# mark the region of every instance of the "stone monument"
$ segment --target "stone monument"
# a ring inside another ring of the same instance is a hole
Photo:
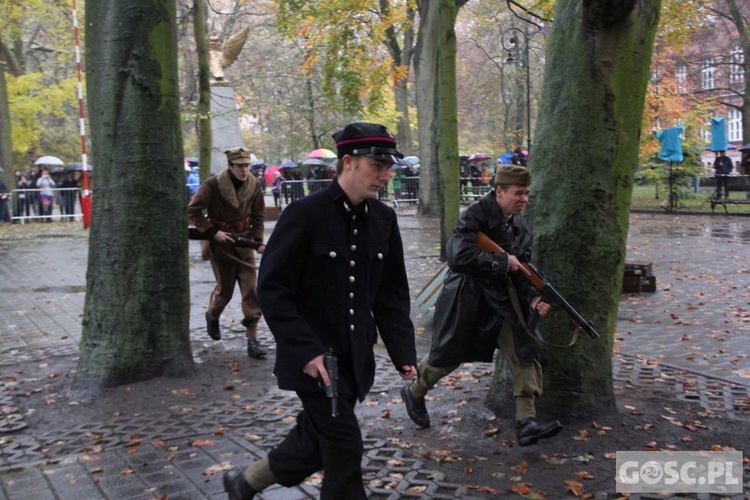
[[[224,151],[232,147],[243,146],[233,88],[231,84],[226,79],[224,70],[236,60],[248,37],[249,27],[229,37],[223,48],[219,42],[219,37],[213,34],[209,37],[209,66],[211,78],[211,103],[210,107],[212,139],[211,162],[210,173],[215,174],[226,168],[226,158]]]

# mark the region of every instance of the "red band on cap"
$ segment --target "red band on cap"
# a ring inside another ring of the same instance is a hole
[[[388,137],[363,137],[361,138],[349,139],[340,141],[336,143],[337,146],[341,145],[355,142],[376,141],[390,142],[394,144],[397,142],[395,139]]]

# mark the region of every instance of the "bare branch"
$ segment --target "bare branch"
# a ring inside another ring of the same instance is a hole
[[[526,7],[515,0],[506,0],[507,5],[510,12],[517,18],[527,23],[531,24],[535,26],[541,30],[542,26],[538,23],[528,18],[530,17],[542,22],[551,22],[554,20],[552,19],[545,18],[538,14],[530,10]],[[513,9],[516,7],[524,12],[520,14]]]

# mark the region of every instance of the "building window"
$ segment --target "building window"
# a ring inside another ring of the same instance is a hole
[[[744,81],[744,54],[740,46],[735,46],[730,53],[730,65],[729,80],[730,84],[743,83]]]
[[[729,112],[728,123],[728,141],[733,142],[737,142],[742,141],[742,134],[743,130],[742,123],[742,115],[740,111],[732,107]]]
[[[676,65],[675,70],[675,76],[677,87],[677,91],[680,93],[687,93],[687,64],[681,63]]]
[[[701,87],[703,90],[707,90],[715,88],[715,68],[712,58],[702,60],[702,74]]]
[[[705,141],[705,142],[710,143],[711,137],[711,133],[710,128],[701,128],[699,132],[700,137]]]

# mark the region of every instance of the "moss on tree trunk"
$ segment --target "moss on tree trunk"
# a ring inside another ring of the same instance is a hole
[[[532,173],[532,198],[527,213],[534,231],[533,261],[576,309],[593,323],[603,338],[595,340],[584,337],[573,348],[544,353],[545,392],[536,405],[542,412],[563,418],[588,416],[614,410],[612,375],[613,336],[616,320],[625,256],[630,199],[637,160],[639,135],[654,36],[657,26],[660,0],[633,0],[625,3],[615,0],[559,0],[549,42],[543,92],[529,167]],[[566,315],[559,310],[541,322],[546,339],[557,344],[567,343],[575,326]],[[503,385],[499,379],[492,384]]]
[[[184,375],[194,369],[189,339],[189,284],[186,227],[186,192],[183,162],[178,88],[175,7],[173,0],[110,0],[89,3],[86,10],[87,88],[95,177],[93,181],[93,205],[80,358],[75,383],[78,388],[114,385],[166,375]]]

